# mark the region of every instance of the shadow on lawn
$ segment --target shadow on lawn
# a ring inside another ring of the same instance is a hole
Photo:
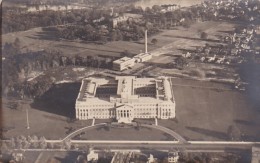
[[[197,41],[204,41],[217,43],[221,42],[219,40],[209,39],[193,38],[189,37],[178,36],[174,36],[177,38],[185,39]]]
[[[34,101],[31,105],[32,108],[36,109],[55,114],[63,116],[70,118],[75,118],[75,103],[80,87],[81,83],[62,83],[64,84],[59,84],[55,85],[52,87],[46,92],[43,95],[36,99]]]
[[[213,137],[220,139],[226,140],[228,139],[228,135],[225,133],[211,130],[207,129],[200,128],[196,127],[190,127],[186,126],[186,128],[192,131],[202,134]]]
[[[260,64],[256,63],[258,62],[251,61],[251,62],[243,64],[240,64],[238,68],[238,72],[240,76],[241,79],[247,83],[249,83],[246,85],[246,89],[245,93],[250,103],[256,110],[256,111],[260,112],[260,99],[259,101],[260,93],[260,71]],[[248,59],[254,60],[253,56],[252,58],[250,58]]]
[[[55,31],[41,31],[43,32],[38,32],[35,34],[31,36],[27,36],[25,37],[33,39],[38,40],[42,40],[55,41],[59,41],[59,37],[57,32]]]
[[[252,121],[242,120],[237,119],[233,121],[235,122],[235,123],[248,126],[254,126],[252,127],[258,126],[258,124]]]

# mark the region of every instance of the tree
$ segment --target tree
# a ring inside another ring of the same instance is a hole
[[[2,153],[8,153],[9,149],[6,143],[4,142],[2,142],[1,145],[0,149]]]
[[[125,51],[121,52],[121,56],[123,57],[127,56],[125,57],[131,57],[133,55],[127,50],[123,50]]]
[[[146,7],[145,10],[146,13],[151,13],[152,11],[150,7]]]
[[[158,5],[153,5],[152,8],[155,12],[157,12],[161,11],[162,7]]]
[[[208,38],[208,34],[206,32],[202,32],[201,35],[201,39],[207,39]]]
[[[176,62],[176,67],[181,70],[187,65],[187,60],[183,57],[178,57],[175,62]]]
[[[39,140],[37,136],[35,135],[34,134],[31,138],[31,141],[33,148],[38,148],[39,144],[38,140],[39,142]]]
[[[153,38],[151,41],[151,43],[155,44],[156,45],[158,41],[157,39]]]
[[[47,147],[47,143],[45,137],[42,136],[39,141],[40,141],[40,147],[41,149],[45,149]]]
[[[235,139],[235,141],[240,140],[241,136],[241,133],[239,129],[238,128],[238,127],[231,125],[228,127],[227,133],[229,140],[230,140],[234,141]]]
[[[13,46],[17,49],[19,49],[21,47],[21,43],[20,39],[16,37],[15,42],[14,40]]]

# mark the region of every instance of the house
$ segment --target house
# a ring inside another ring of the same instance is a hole
[[[162,9],[161,12],[165,13],[166,12],[173,11],[179,8],[176,4],[170,4],[168,5],[161,5]]]
[[[179,155],[177,151],[173,151],[175,152],[169,152],[168,155],[168,163],[177,163],[179,159]]]
[[[260,161],[260,147],[252,147],[252,156],[251,163],[259,163]]]
[[[97,161],[98,159],[98,153],[95,153],[94,150],[90,149],[90,153],[87,155],[87,159],[88,163],[90,161]]]

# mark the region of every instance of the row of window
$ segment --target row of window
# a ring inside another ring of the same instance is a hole
[[[111,108],[115,106],[112,104],[110,105],[79,105],[76,107],[85,107],[89,108],[94,107],[99,108],[97,107],[102,107]]]
[[[92,119],[93,117],[102,119],[113,118],[116,116],[114,115],[98,114],[93,115],[85,114],[82,113],[78,115],[78,118],[81,119]],[[145,115],[136,114],[132,116],[134,117],[132,118],[155,118],[157,115],[154,114],[150,115],[149,114]],[[164,113],[160,116],[159,114],[158,117],[167,118],[171,117],[171,112],[167,112],[169,113]]]
[[[94,109],[90,109],[93,108],[103,108],[101,107],[106,108],[108,109],[109,108],[113,108],[115,106],[113,105],[78,105],[77,108],[85,108],[93,110],[96,110]],[[158,104],[133,104],[134,107],[139,107],[137,106],[144,107],[149,107],[147,106],[153,107],[158,106]],[[161,107],[171,107],[174,105],[159,105]]]
[[[116,109],[112,110],[106,109],[102,108],[104,109],[78,109],[79,112],[107,112],[105,113],[109,112],[112,113],[116,111]],[[135,107],[134,110],[134,112],[140,112],[147,111],[152,112],[156,110],[156,106],[155,108],[141,108]],[[173,109],[169,108],[160,108],[162,109],[158,109],[161,110],[163,112],[171,111]]]

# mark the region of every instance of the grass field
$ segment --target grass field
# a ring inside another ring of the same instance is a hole
[[[132,127],[126,128],[120,128],[110,127],[109,130],[103,127],[99,127],[99,128],[89,130],[85,134],[81,136],[81,139],[94,140],[140,140],[144,140],[151,141],[159,140],[164,141],[169,141],[169,140],[173,141],[174,139],[172,136],[166,133],[162,132],[158,130],[153,129],[144,127],[141,127],[138,129]],[[97,139],[97,135],[99,135],[98,137]]]
[[[27,31],[11,33],[9,34],[3,35],[3,46],[5,42],[14,42],[15,39],[18,38],[21,40],[22,51],[26,52],[27,50],[34,51],[44,50],[44,49],[61,51],[63,55],[70,56],[78,55],[82,56],[93,55],[112,56],[119,57],[121,53],[127,50],[132,53],[136,54],[140,53],[140,50],[144,50],[144,46],[143,43],[137,42],[131,42],[121,41],[111,42],[104,44],[88,43],[83,41],[77,40],[69,41],[71,40],[61,40],[57,37],[55,32],[50,32],[44,31],[40,28],[36,28]]]
[[[245,134],[244,139],[249,140],[256,139],[260,142],[260,132],[259,128],[260,122],[260,113],[259,106],[253,106],[248,96],[244,93],[231,90],[229,86],[224,86],[221,84],[179,79],[172,79],[174,86],[174,91],[176,102],[176,112],[177,122],[173,120],[165,121],[160,119],[159,124],[172,129],[176,131],[176,132],[190,140],[224,140],[228,138],[227,133],[228,127],[232,125],[237,127],[240,130],[241,134]]]
[[[172,129],[189,140],[227,140],[227,130],[230,125],[236,126],[244,136],[246,140],[256,139],[260,142],[260,132],[259,128],[260,122],[260,112],[258,108],[252,105],[252,102],[245,93],[235,91],[230,88],[230,86],[216,83],[179,79],[176,78],[172,80],[174,87],[174,92],[176,100],[176,112],[177,120],[159,120],[159,124]],[[37,107],[31,106],[27,103],[23,104],[16,111],[5,107],[6,101],[3,101],[4,107],[2,110],[4,116],[3,123],[5,128],[11,129],[3,134],[6,137],[21,135],[43,135],[49,139],[59,139],[65,137],[66,133],[70,127],[75,129],[90,125],[91,121],[83,121],[69,122],[68,118],[70,114],[74,114],[73,100],[68,100],[76,97],[65,98],[71,96],[75,96],[78,94],[70,92],[78,92],[78,85],[66,83],[68,84],[56,88],[48,94],[49,99],[45,99],[45,105],[41,105]],[[111,139],[116,135],[118,139],[127,139],[128,135],[134,139],[146,139],[148,138],[152,140],[157,139],[165,140],[167,137],[158,131],[150,132],[145,129],[141,132],[133,129],[120,137],[121,129],[117,129],[108,131],[102,129],[98,130],[94,130],[90,133],[86,135],[86,139],[102,139],[106,138]],[[26,106],[29,111],[30,129],[26,130]],[[154,123],[154,120],[136,120],[145,123]],[[70,105],[64,105],[64,100],[61,100],[62,97],[67,100]],[[97,120],[96,123],[106,122],[110,120]],[[52,100],[57,102],[52,104],[47,104]],[[62,113],[62,108],[68,114]]]
[[[77,40],[69,41],[71,40],[64,40],[58,39],[56,32],[44,31],[40,28],[35,28],[27,31],[16,32],[3,35],[2,38],[3,45],[7,42],[13,42],[18,37],[21,41],[21,46],[23,51],[31,50],[32,51],[37,51],[45,49],[58,50],[62,52],[65,55],[71,56],[72,55],[96,55],[115,56],[119,56],[121,52],[127,50],[132,53],[137,54],[144,50],[143,40],[136,42],[121,41],[111,42],[103,45],[99,45],[94,43],[88,43],[83,41]],[[196,23],[189,28],[177,27],[176,30],[166,30],[152,37],[148,38],[148,43],[154,38],[158,39],[158,44],[154,45],[150,43],[148,49],[154,53],[158,53],[158,51],[162,51],[163,53],[169,51],[176,51],[176,49],[180,49],[193,48],[197,46],[203,45],[207,42],[212,42],[216,39],[216,35],[223,34],[223,33],[217,30],[221,29],[230,30],[233,28],[234,24],[229,23],[225,22],[200,22]],[[200,32],[205,30],[209,35],[209,41],[204,41],[200,39]],[[152,50],[159,49],[156,51]]]

